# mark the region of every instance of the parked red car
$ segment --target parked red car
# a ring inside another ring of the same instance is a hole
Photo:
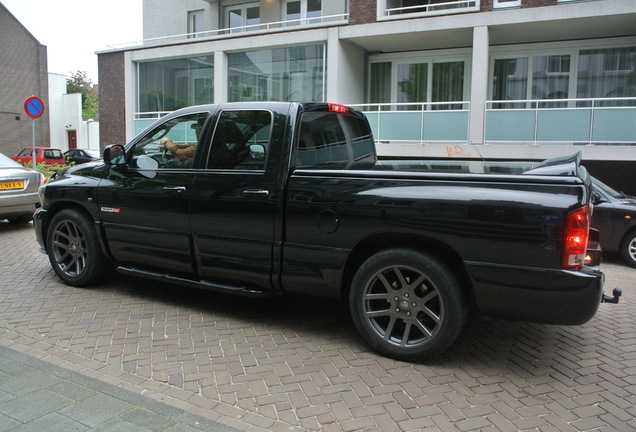
[[[63,166],[67,163],[65,157],[61,150],[56,148],[42,147],[35,147],[36,155],[36,165],[43,162],[48,165],[59,165]],[[17,156],[10,157],[14,160],[24,165],[24,164],[32,162],[32,153],[33,147],[26,147],[19,152]]]

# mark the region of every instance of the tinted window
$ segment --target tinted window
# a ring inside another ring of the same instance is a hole
[[[145,169],[158,168],[190,168],[197,146],[200,132],[208,116],[208,112],[204,112],[173,118],[162,124],[148,133],[136,143],[133,152],[132,167]]]
[[[321,113],[305,113],[302,117],[296,154],[296,168],[318,167],[328,169],[360,168],[371,165],[376,161],[375,149],[371,132],[366,122],[354,116],[323,112]]]
[[[269,147],[272,118],[271,112],[259,110],[239,111],[230,110],[222,112],[219,116],[215,129],[206,168],[215,169],[264,170]]]
[[[57,150],[44,150],[44,156],[45,158],[56,159],[60,159],[64,158],[64,157],[61,151]]]

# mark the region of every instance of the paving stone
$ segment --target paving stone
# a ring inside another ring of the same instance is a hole
[[[119,388],[147,396],[161,408],[141,408],[135,400],[119,395],[108,402],[87,382],[58,380],[59,373],[23,365],[29,373],[19,377],[13,375],[14,364],[0,354],[0,431],[22,426],[18,401],[44,391],[56,405],[68,399],[71,405],[38,414],[43,418],[59,420],[94,427],[157,429],[165,426],[171,432],[202,430],[199,424],[185,421],[187,410],[212,424],[255,432],[261,430],[358,430],[368,432],[391,430],[428,430],[443,431],[474,430],[507,432],[529,429],[571,431],[635,430],[636,380],[636,303],[628,300],[636,295],[636,272],[614,260],[603,264],[609,287],[622,286],[625,300],[617,305],[601,304],[597,315],[585,325],[569,327],[514,323],[471,315],[461,336],[446,354],[422,363],[405,363],[379,356],[362,343],[349,316],[346,303],[335,300],[294,296],[270,299],[250,300],[115,275],[96,289],[79,289],[63,285],[51,270],[47,257],[38,252],[31,227],[18,227],[0,222],[0,240],[6,251],[0,264],[0,351],[3,346]]]

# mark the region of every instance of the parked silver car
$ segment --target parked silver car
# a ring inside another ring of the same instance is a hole
[[[32,218],[34,211],[39,205],[40,201],[38,193],[39,187],[46,182],[44,175],[32,169],[26,168],[3,154],[0,153],[0,220],[6,219],[11,223],[28,223]]]

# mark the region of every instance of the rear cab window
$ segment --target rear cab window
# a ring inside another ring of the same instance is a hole
[[[329,112],[307,112],[302,114],[295,154],[295,168],[334,169],[362,169],[371,168],[376,160],[375,148],[371,131],[367,123],[362,119],[352,115]]]

